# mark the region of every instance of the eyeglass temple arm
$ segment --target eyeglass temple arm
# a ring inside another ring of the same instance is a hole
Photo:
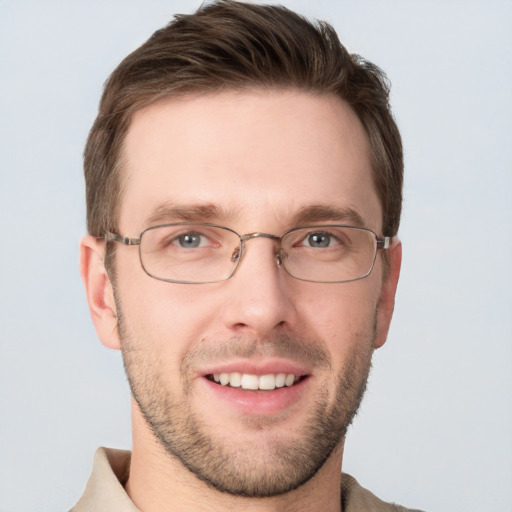
[[[139,245],[140,243],[140,238],[135,238],[123,237],[117,234],[110,232],[106,232],[104,237],[106,242],[116,242],[121,243],[125,245]]]
[[[383,249],[385,250],[389,248],[391,244],[392,237],[377,237],[377,249]]]

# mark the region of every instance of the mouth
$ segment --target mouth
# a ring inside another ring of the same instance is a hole
[[[314,380],[312,370],[305,365],[298,364],[286,359],[269,359],[264,361],[240,361],[222,362],[203,370],[200,375],[205,387],[200,388],[207,394],[203,396],[206,404],[214,404],[218,399],[230,409],[249,417],[277,417],[287,411],[300,410],[299,404],[311,391]]]
[[[303,381],[308,375],[297,375],[290,373],[272,373],[261,375],[237,372],[219,373],[209,374],[205,376],[208,380],[221,386],[236,388],[249,391],[272,391],[276,389],[294,386]]]

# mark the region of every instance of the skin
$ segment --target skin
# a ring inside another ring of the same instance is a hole
[[[266,238],[250,240],[240,268],[230,280],[214,284],[192,285],[172,284],[152,279],[142,270],[135,247],[118,247],[116,258],[116,293],[103,266],[104,242],[88,236],[81,243],[81,270],[95,327],[104,346],[122,350],[132,386],[143,406],[151,407],[163,419],[170,410],[177,429],[186,427],[185,417],[195,416],[197,427],[228,453],[242,473],[261,472],[259,478],[275,468],[285,468],[276,453],[276,446],[289,450],[308,445],[307,428],[320,417],[338,418],[339,436],[315,475],[293,490],[262,498],[250,498],[221,492],[197,477],[177,458],[169,455],[150,428],[137,400],[132,400],[133,452],[127,491],[136,505],[146,512],[165,509],[195,511],[203,510],[313,511],[340,510],[340,472],[343,450],[343,423],[349,422],[364,386],[373,351],[385,342],[392,314],[401,258],[401,245],[395,238],[389,251],[391,272],[384,282],[382,256],[378,255],[373,272],[363,280],[337,284],[307,283],[290,278],[275,262],[275,242]],[[220,223],[242,234],[260,231],[278,235],[295,226],[297,212],[313,206],[353,210],[361,217],[363,224],[381,236],[382,212],[372,181],[367,137],[355,113],[337,97],[293,91],[254,91],[165,100],[135,113],[125,143],[126,178],[119,220],[119,234],[136,238],[148,225],[189,219],[154,217],[161,205],[187,207],[209,205],[195,221]],[[251,366],[262,369],[291,362],[309,375],[296,397],[271,411],[241,409],[205,380],[203,372],[220,365]],[[321,355],[317,360],[300,353],[299,346]],[[347,390],[340,391],[340,383],[346,383],[350,367],[353,374]],[[316,221],[336,223],[343,220],[330,216]],[[346,402],[339,408],[340,397]]]

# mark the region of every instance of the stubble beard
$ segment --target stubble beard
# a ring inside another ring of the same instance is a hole
[[[329,389],[319,390],[301,429],[284,436],[265,436],[262,443],[256,441],[266,429],[271,430],[274,420],[270,418],[247,417],[243,428],[253,430],[255,441],[233,445],[233,440],[209,432],[209,424],[190,408],[191,394],[189,364],[200,355],[192,353],[186,357],[181,366],[182,398],[170,390],[164,374],[160,371],[158,355],[139,349],[146,344],[132,337],[126,326],[118,303],[118,322],[124,364],[132,394],[147,424],[165,451],[202,481],[219,491],[236,496],[256,498],[272,497],[292,491],[310,480],[320,469],[344,437],[362,401],[370,369],[375,323],[358,335],[357,350],[353,351],[337,378],[335,400],[329,399]],[[250,340],[234,339],[224,343],[220,352],[245,357],[264,351],[266,355],[302,354],[316,359],[318,365],[330,365],[330,356],[322,350],[314,348],[315,344],[281,334],[257,344]],[[219,353],[216,347],[201,355],[207,358]]]

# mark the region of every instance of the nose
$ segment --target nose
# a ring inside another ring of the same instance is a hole
[[[256,238],[252,240],[248,238],[245,245],[243,257],[235,274],[232,278],[225,282],[227,295],[224,311],[224,321],[227,328],[238,333],[245,331],[260,339],[277,329],[282,329],[286,326],[291,326],[295,319],[296,311],[290,287],[290,278],[280,266],[275,241],[269,238]]]

